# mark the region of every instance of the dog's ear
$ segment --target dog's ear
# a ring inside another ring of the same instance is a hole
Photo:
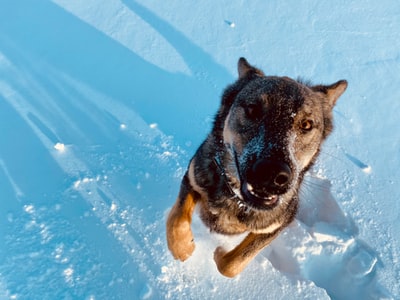
[[[247,60],[243,57],[241,57],[238,61],[238,71],[239,79],[246,77],[249,74],[255,74],[259,76],[264,76],[264,73],[260,70],[250,65]]]
[[[326,95],[327,98],[330,106],[333,107],[335,104],[337,100],[343,93],[346,89],[348,85],[347,81],[345,80],[341,80],[329,86],[322,85],[314,86],[312,89],[317,92],[320,92]]]

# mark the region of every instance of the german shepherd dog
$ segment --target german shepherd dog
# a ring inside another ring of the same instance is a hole
[[[224,90],[220,108],[216,115],[212,130],[193,157],[183,178],[178,198],[167,219],[167,237],[168,247],[175,259],[183,261],[190,257],[195,247],[191,226],[192,214],[197,204],[201,219],[211,231],[228,235],[248,233],[241,243],[229,251],[218,246],[213,254],[219,272],[228,277],[234,277],[295,218],[298,207],[298,192],[305,173],[314,162],[320,150],[321,145],[332,129],[332,112],[334,104],[347,87],[347,82],[342,80],[330,85],[313,85],[285,77],[267,76],[260,70],[249,64],[245,58],[240,58],[238,62],[238,80]]]

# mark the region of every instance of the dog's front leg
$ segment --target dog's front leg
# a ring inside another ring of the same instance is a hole
[[[195,193],[191,187],[186,175],[185,176],[181,185],[181,189],[177,200],[175,204],[172,208],[168,216],[166,230],[168,247],[175,259],[183,261],[190,257],[194,251],[195,245],[191,228],[192,216],[196,203]]]
[[[258,253],[265,247],[274,239],[275,239],[279,232],[279,229],[278,231],[268,234],[263,234],[249,233],[244,239],[241,243],[232,250],[228,252],[221,247],[217,248],[214,253],[214,259],[218,268],[219,272],[225,276],[229,277],[233,277],[239,274]]]

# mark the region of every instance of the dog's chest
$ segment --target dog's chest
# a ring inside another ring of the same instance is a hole
[[[229,206],[221,208],[207,207],[202,205],[200,209],[200,217],[207,227],[212,231],[223,234],[239,234],[244,232],[265,233],[271,233],[282,227],[282,223],[280,219],[271,220],[268,215],[252,212],[248,212]]]
[[[205,225],[209,227],[210,231],[211,231],[223,234],[237,234],[245,232],[248,230],[247,226],[242,222],[240,222],[238,218],[229,209],[223,208],[212,208],[201,205],[200,210],[200,216]]]

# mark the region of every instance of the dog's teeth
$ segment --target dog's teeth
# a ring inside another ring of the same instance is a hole
[[[243,200],[240,190],[236,188],[232,188],[233,191],[237,197],[239,201],[242,200]]]
[[[266,201],[271,202],[276,202],[278,198],[278,196],[274,195],[272,196],[270,196],[266,198]]]
[[[247,186],[247,190],[250,192],[253,192],[253,186],[248,183],[247,182],[246,188]]]

